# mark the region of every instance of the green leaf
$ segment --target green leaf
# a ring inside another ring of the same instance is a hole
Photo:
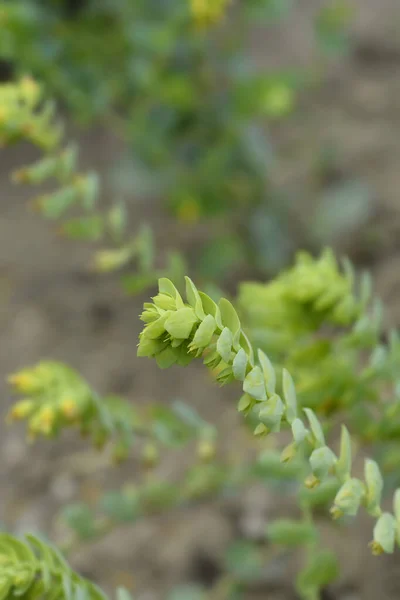
[[[297,416],[297,401],[295,388],[293,380],[289,372],[285,369],[283,369],[283,393],[286,405],[286,417],[289,424],[291,424]]]
[[[296,589],[306,597],[317,597],[314,592],[317,592],[333,581],[336,580],[339,574],[339,566],[336,556],[331,552],[327,550],[320,550],[311,556],[305,568],[300,573],[296,582]]]
[[[365,464],[365,479],[367,490],[366,500],[368,512],[374,516],[379,516],[380,510],[380,506],[383,488],[383,479],[378,464],[374,461],[370,459],[366,459]]]
[[[53,219],[58,219],[71,207],[78,202],[79,198],[78,189],[74,186],[69,186],[60,189],[55,192],[41,196],[36,202],[39,209],[46,218]]]
[[[103,234],[104,228],[104,222],[101,215],[94,215],[92,216],[82,217],[69,220],[62,225],[62,232],[72,239],[96,241],[100,239]]]
[[[184,339],[190,338],[189,337],[194,325],[198,320],[194,310],[190,307],[184,307],[170,314],[167,318],[164,325],[165,329],[173,338]]]
[[[151,229],[148,225],[144,224],[141,228],[135,240],[134,244],[136,248],[136,252],[138,259],[140,272],[145,273],[154,270],[154,246],[153,233]]]
[[[102,509],[107,516],[110,517],[117,522],[132,522],[139,516],[140,506],[138,494],[121,491],[111,491],[106,493],[105,493],[101,500],[100,504]]]
[[[399,526],[400,526],[400,488],[397,488],[395,492],[393,502],[393,506],[395,517],[397,521]]]
[[[82,539],[90,539],[95,535],[96,531],[92,512],[88,506],[81,503],[66,506],[63,511],[63,516],[69,527],[78,533]]]
[[[133,600],[133,597],[127,589],[123,587],[119,587],[118,589],[117,587],[117,600]]]
[[[159,317],[158,319],[146,326],[146,327],[143,331],[143,337],[150,339],[156,339],[160,337],[164,333],[166,329],[165,324],[171,313],[168,310],[168,312]],[[177,313],[172,313],[175,314]]]
[[[269,450],[265,450],[260,455],[254,468],[255,474],[268,482],[271,480],[289,480],[301,477],[304,470],[304,464],[294,460],[287,464],[283,465],[281,461],[281,456],[279,452]]]
[[[174,413],[181,419],[183,423],[197,431],[200,431],[210,427],[207,422],[203,419],[193,407],[186,403],[179,400],[175,400],[172,404],[172,409]]]
[[[206,595],[202,587],[195,585],[188,584],[176,587],[173,591],[168,594],[167,600],[206,600]]]
[[[160,369],[167,369],[178,361],[179,355],[179,351],[171,346],[168,346],[162,350],[156,356],[156,360],[157,364]]]
[[[272,395],[275,393],[276,381],[276,377],[275,370],[272,364],[267,356],[263,351],[259,349],[258,352],[258,356],[264,376],[265,383],[268,394]]]
[[[262,571],[263,563],[259,550],[256,545],[246,541],[237,541],[230,546],[227,551],[225,556],[226,570],[242,580],[251,581],[258,577]]]
[[[167,342],[157,339],[152,339],[142,336],[141,336],[137,352],[137,357],[150,357],[158,355],[167,345]]]
[[[305,440],[309,432],[304,425],[304,424],[299,418],[295,418],[297,419],[294,419],[291,425],[293,437],[296,444],[299,445]]]
[[[336,478],[332,477],[324,480],[317,486],[313,488],[302,487],[299,491],[299,500],[301,504],[304,504],[310,507],[326,507],[331,504],[338,491],[340,484]]]
[[[262,401],[267,399],[264,377],[260,367],[256,366],[249,372],[244,381],[243,388],[244,391],[257,400]]]
[[[316,541],[318,536],[316,528],[312,523],[307,522],[303,522],[287,519],[281,519],[275,521],[268,525],[266,531],[268,539],[273,543],[275,543],[290,547],[312,543]]]
[[[315,414],[312,410],[308,408],[304,408],[304,411],[307,417],[314,437],[317,444],[321,446],[325,446],[325,439],[322,428]]]
[[[352,459],[351,438],[347,429],[343,424],[341,430],[340,453],[339,458],[336,464],[336,471],[339,476],[342,480],[344,479],[351,473]]]
[[[185,278],[186,284],[186,295],[188,303],[195,311],[196,316],[201,320],[205,318],[205,315],[201,299],[198,291],[196,287],[190,278],[186,276]]]
[[[222,323],[225,327],[229,328],[232,333],[234,339],[239,332],[241,327],[239,318],[236,311],[231,303],[225,298],[221,298],[218,305],[221,312],[221,317]]]
[[[238,405],[238,411],[241,412],[245,412],[250,407],[252,403],[252,399],[248,394],[244,394],[240,399]]]
[[[125,203],[119,202],[113,206],[109,212],[107,217],[108,225],[111,235],[118,241],[122,240],[126,227],[128,221],[128,217]]]
[[[99,179],[97,173],[93,172],[86,175],[82,183],[83,187],[83,205],[86,210],[93,210],[94,207],[99,194]]]
[[[231,330],[227,327],[225,327],[218,338],[217,343],[217,351],[220,355],[224,361],[227,365],[230,362],[232,349],[233,339]]]
[[[246,353],[243,348],[240,348],[233,361],[233,371],[235,379],[240,381],[244,381],[246,374],[248,362],[248,358]]]
[[[216,323],[214,318],[212,315],[208,314],[200,324],[194,336],[193,340],[191,344],[191,348],[201,350],[207,348],[210,344],[216,329]]]

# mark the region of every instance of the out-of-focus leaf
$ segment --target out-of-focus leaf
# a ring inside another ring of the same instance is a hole
[[[96,529],[93,514],[89,507],[84,504],[75,504],[64,507],[63,516],[69,527],[77,532],[82,539],[89,539],[96,534]]]
[[[62,232],[70,238],[83,240],[96,241],[100,239],[104,230],[104,222],[101,215],[95,215],[84,217],[71,219],[64,223],[61,227]]]
[[[206,600],[206,594],[202,587],[198,585],[192,584],[192,585],[188,584],[186,585],[182,585],[177,587],[167,595],[167,600]]]
[[[237,541],[229,547],[225,555],[225,561],[227,570],[242,580],[249,581],[254,580],[260,573],[263,566],[263,562],[259,550],[256,545],[246,541]]]

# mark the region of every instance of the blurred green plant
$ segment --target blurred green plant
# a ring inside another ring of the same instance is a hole
[[[215,428],[203,421],[195,411],[180,401],[176,401],[170,409],[163,406],[154,406],[140,409],[116,396],[100,397],[79,374],[62,363],[51,361],[42,361],[35,366],[25,368],[9,377],[9,382],[14,392],[23,396],[23,399],[16,402],[8,413],[8,423],[24,420],[28,425],[28,439],[33,441],[39,437],[56,438],[63,429],[70,427],[77,428],[83,437],[89,437],[98,449],[102,449],[108,442],[112,442],[112,458],[118,462],[127,459],[132,446],[135,442],[147,442],[142,448],[144,464],[158,462],[158,444],[170,447],[178,447],[193,439],[197,439],[200,453],[212,452],[213,445],[216,434]]]
[[[305,391],[303,404],[299,404],[291,374],[283,367],[279,377],[266,354],[260,348],[255,355],[252,344],[242,329],[238,314],[230,302],[223,298],[216,304],[206,294],[199,292],[190,279],[186,277],[186,303],[170,280],[160,279],[159,293],[151,303],[145,303],[142,316],[145,326],[140,337],[138,356],[154,357],[161,368],[167,368],[173,364],[184,366],[200,356],[221,385],[237,380],[243,383],[243,393],[237,409],[246,416],[252,415],[256,425],[253,433],[259,438],[278,431],[285,426],[291,431],[292,441],[282,451],[281,460],[284,465],[298,456],[308,464],[308,474],[304,482],[306,490],[329,484],[325,503],[335,489],[330,515],[335,519],[357,514],[362,505],[376,521],[371,547],[374,554],[391,553],[400,539],[399,505],[400,489],[394,493],[393,514],[382,510],[383,475],[375,460],[365,460],[364,481],[352,475],[352,444],[347,428],[342,425],[339,455],[326,444],[326,429],[335,423],[332,415],[341,417],[342,404],[333,403],[329,411],[318,403],[311,410]],[[354,274],[346,262],[347,272],[342,275],[332,254],[327,251],[318,262],[306,255],[301,255],[295,267],[261,290],[265,296],[261,298],[251,289],[241,304],[250,310],[258,301],[261,308],[253,319],[256,323],[265,316],[265,324],[278,334],[272,341],[281,350],[294,347],[301,352],[301,335],[317,332],[323,323],[340,326],[357,323],[354,329],[356,335],[355,360],[357,364],[367,336],[366,348],[375,347],[366,375],[362,370],[357,379],[368,378],[368,386],[375,382],[377,389],[370,400],[371,412],[368,416],[378,442],[392,436],[397,423],[398,399],[388,403],[382,385],[397,376],[399,359],[397,337],[393,335],[392,354],[377,344],[376,332],[380,324],[379,309],[372,320],[366,311],[370,293],[369,281],[365,278],[360,298],[353,293]],[[299,576],[297,587],[303,598],[318,599],[320,590],[336,576],[337,567],[332,555],[323,553],[316,547],[312,510],[301,504],[305,520],[298,524],[282,521],[270,530],[271,540],[287,545],[301,543],[307,547],[310,562]],[[356,423],[365,434],[362,408],[368,412],[368,398],[359,398],[352,379],[346,382],[351,401],[344,405],[344,417],[351,416],[352,402],[358,410]],[[309,361],[317,387],[332,392],[319,368],[321,354],[317,351]],[[332,353],[327,357],[335,366],[336,355]],[[301,361],[293,365],[299,368],[299,379],[301,383]],[[324,416],[323,425],[317,417],[318,412]]]
[[[1,567],[0,580],[0,596],[3,600],[14,598],[29,598],[33,600],[50,597],[58,598],[64,600],[71,600],[78,597],[87,598],[91,600],[106,600],[106,596],[94,584],[74,573],[57,550],[33,535],[26,536],[26,540],[22,540],[5,533],[0,533],[0,563]]]
[[[95,172],[81,173],[77,171],[78,152],[76,146],[71,144],[64,147],[63,128],[61,123],[55,119],[55,103],[45,100],[42,88],[31,78],[25,77],[15,84],[0,84],[0,144],[7,145],[25,140],[38,147],[44,154],[38,161],[14,171],[13,178],[15,182],[34,186],[52,183],[56,188],[33,199],[32,205],[44,218],[59,222],[60,233],[74,240],[108,243],[108,247],[95,252],[91,267],[99,272],[109,272],[134,266],[135,270],[122,275],[122,284],[128,293],[137,293],[155,284],[160,275],[167,274],[174,280],[183,276],[185,265],[183,258],[178,252],[170,251],[167,256],[165,269],[156,268],[155,245],[151,229],[144,223],[133,237],[128,230],[129,217],[124,204],[116,202],[107,210],[102,210],[98,207],[99,189],[99,178]],[[70,212],[78,212],[79,216],[70,217]]]
[[[363,480],[353,474],[354,443],[344,425],[341,429],[339,452],[333,451],[326,435],[343,417],[350,422],[358,444],[373,442],[378,449],[398,440],[399,400],[387,394],[391,383],[397,391],[398,354],[395,334],[386,350],[381,344],[381,308],[371,301],[371,281],[364,275],[359,285],[348,261],[341,270],[331,251],[326,250],[318,260],[301,253],[295,265],[268,284],[244,284],[239,296],[242,317],[252,324],[247,338],[233,304],[223,298],[217,304],[186,278],[186,301],[168,278],[159,279],[159,293],[145,306],[141,317],[145,325],[140,337],[137,355],[154,357],[161,369],[176,364],[183,366],[200,357],[220,385],[236,380],[242,382],[244,392],[237,407],[254,433],[253,444],[284,428],[290,432],[290,443],[275,441],[254,455],[244,450],[237,457],[220,459],[217,430],[181,401],[169,407],[155,407],[143,417],[141,411],[119,399],[97,398],[80,376],[59,363],[44,363],[11,376],[10,384],[27,398],[13,406],[10,417],[26,419],[33,434],[55,436],[62,428],[74,425],[96,434],[99,425],[104,442],[120,432],[132,442],[137,434],[146,441],[139,458],[144,469],[155,469],[159,459],[158,446],[176,448],[196,440],[197,456],[179,481],[160,478],[156,475],[118,490],[107,490],[95,505],[78,503],[65,507],[63,517],[72,532],[63,549],[70,551],[78,544],[106,534],[117,525],[191,504],[210,497],[231,495],[257,481],[281,493],[289,494],[297,503],[299,511],[296,518],[269,521],[261,547],[244,540],[228,550],[224,574],[217,584],[227,597],[238,597],[257,576],[261,565],[270,558],[268,548],[303,549],[304,562],[296,582],[296,589],[304,600],[318,600],[323,589],[338,576],[337,557],[321,548],[316,515],[323,515],[330,505],[333,519],[355,516],[362,506],[375,521],[371,546],[373,554],[392,553],[400,538],[400,491],[394,493],[393,514],[382,509],[384,474],[375,460],[365,459]],[[263,346],[278,365],[276,370],[262,348],[255,353],[251,336],[255,337],[264,331]],[[345,378],[337,362],[337,353],[350,361],[353,376]],[[342,392],[331,403],[335,371]],[[287,359],[301,393],[297,396],[292,376],[282,365]],[[322,333],[330,345],[322,355],[319,348]]]
[[[285,365],[295,377],[299,402],[312,408],[322,415],[333,417],[343,411],[356,437],[364,443],[385,443],[385,451],[395,451],[400,432],[399,376],[400,360],[400,341],[396,330],[385,334],[383,326],[383,309],[377,298],[370,302],[372,287],[369,275],[364,273],[358,284],[350,262],[344,261],[344,270],[340,270],[338,262],[330,250],[326,250],[318,260],[304,253],[298,255],[295,265],[267,284],[255,283],[243,283],[240,287],[237,302],[245,329],[254,343],[265,351],[277,365],[278,373]],[[376,419],[377,406],[381,417]]]
[[[12,64],[17,76],[29,73],[44,84],[48,93],[56,95],[78,119],[87,123],[100,119],[110,125],[127,143],[129,158],[126,164],[132,189],[143,198],[161,197],[183,224],[189,226],[204,218],[213,219],[223,215],[231,231],[242,240],[245,261],[273,271],[286,263],[292,250],[287,244],[290,209],[278,199],[270,175],[277,158],[265,125],[289,117],[295,108],[298,93],[316,80],[312,71],[279,69],[263,72],[251,57],[247,41],[255,24],[274,24],[291,13],[291,0],[249,0],[245,2],[197,0],[135,0],[84,0],[72,11],[67,1],[0,0],[0,59]],[[332,0],[319,14],[315,22],[316,38],[325,50],[345,44],[349,15],[345,3]],[[256,233],[258,218],[249,218],[250,213],[263,218],[267,212],[275,232],[275,244],[265,252],[265,238]],[[69,224],[69,231],[78,237],[84,231],[97,238],[101,225],[97,217]],[[224,266],[229,261],[228,271],[236,268],[236,249],[230,245],[223,256]],[[116,182],[118,194],[125,178],[121,176],[121,163],[118,159]]]

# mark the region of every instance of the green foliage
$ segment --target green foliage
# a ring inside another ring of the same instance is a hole
[[[44,598],[58,598],[62,600],[71,600],[77,598],[87,598],[91,600],[106,600],[106,597],[100,589],[87,580],[74,573],[57,550],[32,535],[26,536],[26,540],[20,540],[8,534],[0,533],[0,563],[1,567],[0,580],[0,599],[5,600],[11,600],[17,598],[36,600]]]
[[[186,278],[186,303],[170,281],[162,279],[159,284],[159,295],[154,298],[154,303],[147,303],[141,318],[146,324],[140,336],[138,355],[153,357],[164,367],[175,363],[184,366],[199,356],[203,356],[205,365],[213,371],[217,381],[222,385],[239,378],[248,401],[242,408],[242,412],[255,412],[259,422],[254,432],[259,437],[278,431],[285,425],[291,427],[293,438],[290,456],[283,455],[284,460],[289,460],[297,454],[308,457],[310,473],[305,482],[307,487],[313,488],[331,476],[335,477],[341,486],[334,499],[331,513],[334,518],[356,515],[362,503],[371,516],[378,517],[372,548],[375,553],[394,551],[392,542],[398,535],[400,523],[385,512],[383,517],[380,505],[381,479],[379,468],[366,461],[366,482],[351,476],[351,462],[347,429],[342,429],[341,456],[337,456],[326,444],[323,428],[314,411],[307,407],[303,409],[308,421],[297,415],[295,392],[290,383],[289,374],[285,374],[284,395],[283,399],[276,393],[273,367],[262,351],[258,351],[258,362],[251,344],[241,328],[238,316],[232,305],[226,299],[221,299],[218,305],[203,293],[198,291],[190,279]],[[306,291],[308,302],[311,297],[319,310],[328,310],[331,319],[343,318],[343,311],[332,310],[332,303],[338,300],[337,292],[328,304],[315,302],[315,296],[322,295],[318,283]],[[351,306],[348,289],[345,288],[346,317],[352,314],[347,307]],[[244,356],[244,369],[233,369],[238,356]],[[199,335],[206,324],[207,336]],[[339,298],[343,304],[343,286],[338,286],[342,292]],[[305,433],[298,436],[299,430]]]
[[[157,462],[158,458],[157,446],[178,448],[194,439],[198,441],[200,454],[212,453],[216,433],[215,428],[205,421],[191,408],[180,401],[175,401],[170,408],[155,405],[141,409],[116,396],[100,397],[77,372],[63,364],[52,361],[43,361],[32,367],[25,368],[9,377],[9,381],[15,392],[22,395],[23,399],[15,403],[9,412],[8,422],[23,420],[28,422],[29,439],[33,440],[40,436],[54,438],[65,428],[76,427],[84,437],[89,436],[96,447],[100,449],[108,442],[112,443],[112,456],[117,462],[126,459],[133,444],[144,439],[147,443],[142,450],[142,458],[145,464]]]
[[[285,263],[291,250],[287,247],[288,211],[276,196],[269,169],[277,158],[263,124],[290,117],[296,106],[298,92],[316,79],[309,71],[273,69],[263,73],[251,59],[246,40],[254,23],[272,24],[290,14],[291,0],[252,0],[237,3],[226,0],[170,0],[161,4],[158,0],[84,0],[71,13],[64,2],[24,0],[0,1],[0,21],[2,29],[0,59],[11,62],[17,76],[29,73],[45,85],[46,91],[62,101],[72,115],[84,122],[99,120],[111,126],[129,145],[129,158],[124,169],[119,161],[116,177],[118,195],[129,179],[129,193],[133,188],[140,197],[161,197],[179,220],[189,227],[204,218],[214,218],[223,213],[228,225],[228,239],[240,237],[242,243],[229,243],[222,258],[228,272],[235,268],[239,248],[243,249],[242,260],[270,270]],[[316,41],[323,47],[344,46],[347,23],[345,5],[333,2],[319,12],[315,24]],[[63,231],[72,236],[99,240],[106,223],[97,217],[85,215],[63,225]],[[271,224],[274,233],[273,259],[263,231],[260,236],[259,224],[266,217]],[[76,186],[56,202],[71,204],[77,193]],[[103,257],[107,265],[129,256],[128,252]],[[142,274],[130,287],[145,288],[146,274]],[[208,265],[206,255],[201,265]]]
[[[292,375],[283,367],[278,373],[263,350],[254,351],[253,345],[243,331],[238,314],[231,303],[222,297],[217,304],[187,277],[185,300],[170,280],[161,278],[158,293],[145,307],[141,317],[145,324],[139,340],[138,355],[154,357],[162,369],[175,364],[183,366],[200,357],[221,385],[239,379],[244,389],[238,407],[258,438],[287,428],[293,438],[283,450],[264,450],[255,461],[225,462],[217,459],[217,431],[190,407],[179,401],[168,407],[153,407],[145,413],[117,398],[99,398],[78,374],[60,363],[46,362],[11,376],[10,382],[25,398],[11,409],[11,417],[28,419],[31,434],[53,436],[66,426],[73,425],[91,434],[95,442],[114,439],[116,459],[125,458],[133,440],[139,438],[146,442],[141,451],[142,466],[149,468],[158,463],[158,445],[175,449],[197,440],[197,459],[179,482],[152,478],[118,491],[107,491],[95,506],[77,503],[66,508],[63,515],[73,534],[64,548],[70,549],[81,540],[92,540],[108,532],[119,523],[125,523],[211,497],[232,493],[256,480],[283,491],[286,487],[297,497],[302,516],[294,520],[282,519],[269,523],[264,540],[285,548],[301,546],[307,549],[307,559],[295,585],[303,599],[318,599],[321,589],[337,577],[336,557],[318,548],[318,530],[312,514],[331,506],[331,517],[355,516],[362,506],[376,520],[371,545],[373,554],[392,553],[400,538],[399,490],[394,494],[393,514],[382,510],[384,476],[376,461],[366,459],[364,479],[352,476],[353,445],[346,427],[342,426],[340,446],[337,455],[327,442],[327,432],[342,414],[342,404],[327,414],[323,405],[306,407],[307,395],[298,395]],[[372,348],[379,334],[380,314],[368,319],[369,281],[364,277],[360,292],[355,293],[353,273],[348,264],[343,275],[331,253],[327,252],[318,261],[303,254],[295,267],[261,290],[271,311],[263,322],[280,333],[274,305],[281,310],[283,331],[292,346],[319,334],[322,327],[334,326],[329,338],[341,337],[343,328],[350,326],[354,349],[359,352],[355,335],[361,335],[362,348]],[[255,574],[261,559],[259,551],[250,544],[231,551],[227,558],[227,579],[220,584],[234,594]],[[383,382],[396,373],[396,362],[385,363],[387,357],[379,346],[373,352],[374,360],[365,362],[370,382]],[[379,387],[375,396],[382,399],[380,418],[375,418],[377,441],[386,440],[388,415],[393,419],[395,404],[386,403]],[[275,354],[284,357],[284,345],[275,344]],[[315,376],[323,372],[314,353]],[[325,299],[328,281],[333,281],[329,302]],[[302,378],[300,370],[293,373],[295,381]],[[260,302],[256,293],[248,301]],[[238,569],[235,557],[243,555]],[[249,306],[249,314],[260,315]],[[318,414],[324,415],[324,422],[319,421]],[[390,342],[395,349],[395,337]]]
[[[272,357],[279,371],[284,367],[289,368],[296,382],[297,397],[301,405],[307,404],[317,412],[328,416],[327,426],[334,424],[334,417],[345,409],[347,419],[358,438],[367,442],[395,444],[399,434],[398,375],[400,364],[400,348],[396,331],[390,332],[387,342],[383,342],[382,310],[379,301],[371,300],[371,281],[365,273],[358,284],[351,267],[346,262],[342,272],[332,252],[327,250],[316,260],[304,253],[299,255],[294,266],[267,284],[255,283],[244,283],[239,287],[238,304],[245,328],[251,340]],[[391,390],[392,402],[387,402],[387,390]],[[376,419],[376,407],[380,410],[380,419]]]
[[[175,280],[182,276],[185,269],[183,258],[176,252],[168,253],[165,269],[156,268],[155,247],[152,232],[148,226],[142,225],[135,237],[127,233],[128,217],[125,206],[121,203],[114,203],[109,210],[101,211],[97,205],[99,194],[99,182],[96,172],[81,173],[77,171],[78,152],[76,146],[70,144],[64,147],[62,127],[55,119],[55,103],[43,101],[43,91],[35,81],[26,77],[16,84],[0,84],[0,144],[10,144],[25,140],[37,146],[44,152],[44,156],[31,165],[18,169],[13,175],[14,182],[36,186],[51,182],[56,188],[34,199],[33,206],[46,220],[61,221],[60,233],[72,239],[94,242],[104,241],[113,246],[95,253],[92,266],[98,272],[108,272],[135,265],[135,272],[123,275],[122,283],[128,293],[135,294],[153,285],[161,275],[167,275]],[[79,211],[84,214],[77,216],[68,216]]]
[[[45,150],[50,150],[58,144],[61,134],[61,127],[53,124],[55,108],[51,102],[43,103],[43,94],[39,86],[30,77],[24,77],[16,84],[0,84],[0,145],[4,145],[23,140],[27,140]]]

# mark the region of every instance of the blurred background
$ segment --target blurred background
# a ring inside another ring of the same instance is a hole
[[[26,143],[1,149],[0,274],[0,370],[2,383],[10,372],[46,357],[73,365],[101,394],[119,394],[138,404],[184,399],[221,431],[221,453],[241,453],[241,434],[235,408],[238,390],[215,388],[201,364],[161,373],[153,362],[135,358],[141,305],[154,291],[158,273],[179,279],[184,270],[209,293],[234,295],[241,280],[266,281],[291,262],[298,248],[318,252],[327,245],[373,273],[376,290],[386,305],[388,325],[399,325],[400,137],[400,6],[397,0],[190,0],[11,0],[0,2],[0,78],[5,83],[29,74],[43,86],[45,95],[55,99],[59,116],[66,124],[66,137],[79,145],[79,169],[98,172],[101,184],[99,211],[118,207],[124,238],[112,247],[114,263],[104,265],[96,252],[111,248],[92,223],[61,225],[31,210],[32,188],[14,185],[10,173],[41,155]],[[212,598],[225,598],[223,586],[215,590],[215,582],[244,558],[243,544],[255,541],[268,520],[292,510],[269,487],[254,485],[239,495],[200,503],[119,527],[99,541],[79,545],[70,555],[75,567],[109,591],[123,584],[143,600],[202,598],[201,589],[214,589]],[[65,533],[59,515],[62,505],[79,501],[95,502],[99,494],[127,482],[138,485],[145,477],[135,456],[126,464],[110,470],[108,457],[91,451],[72,434],[27,448],[23,428],[0,426],[0,520],[15,531],[40,530],[58,542]],[[400,597],[400,571],[392,559],[372,559],[366,546],[370,528],[361,519],[347,531],[322,526],[327,544],[338,549],[343,569],[339,583],[323,597],[327,600],[350,600]],[[277,555],[265,564],[260,575],[246,588],[244,598],[294,599],[293,580],[297,557]],[[190,453],[170,452],[157,468],[157,478],[177,478],[190,460]],[[1,411],[5,414],[12,400],[3,382]],[[119,260],[121,249],[133,246],[142,250]]]

